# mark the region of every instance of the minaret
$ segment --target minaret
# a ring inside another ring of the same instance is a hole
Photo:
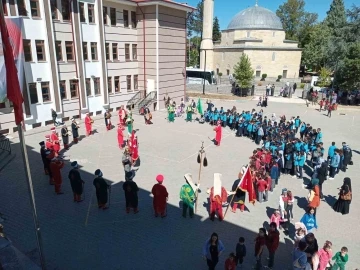
[[[205,49],[206,51],[206,69],[213,70],[214,66],[213,59],[213,39],[212,41],[213,29],[214,7],[214,0],[204,0],[203,15],[203,30],[201,46],[200,59],[200,68],[204,70],[205,54]]]

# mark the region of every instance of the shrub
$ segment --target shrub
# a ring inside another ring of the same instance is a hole
[[[306,83],[300,83],[300,84],[299,88],[302,89],[304,88],[305,84]]]
[[[220,71],[218,74],[219,78],[220,77],[223,75]]]
[[[265,80],[267,76],[267,74],[262,74],[262,76],[261,81],[265,81]]]
[[[257,85],[259,86],[262,86],[262,83],[260,82],[259,81]]]

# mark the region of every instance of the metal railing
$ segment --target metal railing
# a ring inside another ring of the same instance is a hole
[[[11,149],[10,140],[3,135],[0,135],[0,150],[3,150],[9,153],[10,155],[11,153]]]
[[[134,108],[135,104],[139,102],[141,98],[141,91],[140,91],[136,93],[128,102],[126,107],[132,109]]]
[[[146,97],[138,104],[138,108],[140,108],[148,105],[155,100],[156,100],[157,96],[157,91],[153,91],[149,93],[148,93]]]

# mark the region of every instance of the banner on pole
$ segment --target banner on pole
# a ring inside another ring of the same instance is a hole
[[[249,201],[250,203],[254,204],[256,200],[256,196],[254,186],[252,179],[251,171],[249,170],[250,166],[247,166],[246,170],[243,175],[239,184],[239,186],[238,188],[248,193]]]

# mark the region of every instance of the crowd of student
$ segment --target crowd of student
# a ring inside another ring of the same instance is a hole
[[[327,178],[333,180],[336,174],[341,170],[345,172],[348,164],[352,164],[352,153],[350,148],[344,141],[340,150],[333,141],[326,154],[322,140],[323,136],[320,128],[313,128],[311,124],[302,121],[298,115],[287,120],[285,115],[278,118],[274,113],[269,118],[263,114],[263,110],[256,112],[257,110],[237,112],[235,105],[231,110],[226,110],[222,107],[218,110],[211,102],[207,102],[208,108],[203,117],[204,121],[212,125],[220,121],[223,127],[227,126],[236,132],[237,137],[248,137],[261,147],[254,150],[249,163],[257,196],[257,200],[261,203],[268,200],[269,192],[273,192],[282,174],[290,175],[299,179],[303,179],[304,166],[311,171],[311,180],[307,186],[310,190],[308,198],[308,210],[301,219],[300,222],[296,222],[295,245],[293,253],[293,269],[310,269],[314,270],[337,269],[343,269],[348,259],[347,248],[343,247],[333,257],[332,250],[332,244],[329,240],[324,244],[323,249],[319,249],[314,233],[318,226],[316,219],[316,210],[320,204],[320,199],[323,198],[322,185]],[[284,228],[284,233],[288,235],[289,221],[294,219],[293,212],[294,196],[290,190],[283,189],[280,196],[279,205],[270,219],[270,227],[268,232],[263,228],[259,228],[259,233],[255,240],[255,250],[256,264],[254,268],[258,269],[262,268],[261,256],[266,246],[269,253],[267,269],[273,269],[275,254],[279,244],[279,230]],[[350,178],[345,178],[338,200],[333,209],[344,214],[348,214],[351,200],[351,182]],[[242,252],[232,253],[226,261],[226,269],[234,269],[230,265],[241,265],[247,249],[242,247],[245,241],[242,237],[239,242]],[[295,137],[299,131],[299,138]],[[346,203],[346,207],[340,204]],[[335,261],[330,265],[331,260]]]

